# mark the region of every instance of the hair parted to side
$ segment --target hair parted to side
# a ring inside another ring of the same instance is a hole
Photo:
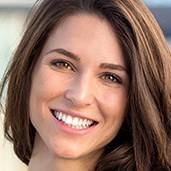
[[[120,42],[129,70],[131,81],[129,103],[127,113],[127,117],[122,126],[117,136],[112,142],[107,145],[103,154],[97,163],[96,170],[101,171],[117,170],[122,171],[130,171],[135,170],[139,171],[164,170],[171,171],[171,78],[171,54],[164,37],[158,25],[148,9],[144,6],[140,0],[49,0],[43,0],[38,6],[17,49],[10,66],[3,80],[0,94],[2,104],[2,94],[7,84],[4,131],[7,138],[13,142],[16,155],[25,163],[28,165],[32,152],[35,134],[35,129],[29,119],[29,101],[32,73],[34,67],[50,33],[63,20],[69,16],[80,13],[97,15],[108,21],[113,29],[116,33]]]

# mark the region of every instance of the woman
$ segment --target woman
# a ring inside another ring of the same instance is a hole
[[[44,0],[39,6],[28,26],[4,79],[2,87],[1,94],[7,82],[8,87],[5,111],[5,136],[13,142],[16,155],[28,166],[30,171],[56,171],[81,170],[104,171],[108,170],[131,171],[171,170],[171,96],[171,57],[169,48],[159,27],[151,14],[141,1],[136,0],[105,0]]]

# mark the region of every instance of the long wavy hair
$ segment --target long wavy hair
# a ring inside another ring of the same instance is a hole
[[[128,66],[131,83],[129,93],[129,102],[127,112],[127,116],[117,136],[106,147],[104,152],[97,162],[96,171],[110,171],[114,170],[123,171],[131,171],[135,170],[140,171],[167,171],[171,170],[171,53],[164,37],[156,21],[145,5],[139,0],[44,0],[40,3],[37,3],[36,9],[30,21],[8,69],[4,77],[1,87],[1,104],[2,102],[2,95],[7,85],[6,101],[4,110],[5,114],[4,129],[5,136],[14,143],[14,150],[17,156],[26,164],[28,164],[32,153],[35,135],[36,130],[31,123],[29,117],[29,101],[32,72],[34,67],[50,33],[59,23],[67,17],[78,13],[93,14],[105,19],[111,26],[118,37],[121,46],[124,53],[125,59]]]

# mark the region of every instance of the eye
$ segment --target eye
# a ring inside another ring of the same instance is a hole
[[[108,82],[109,83],[116,83],[121,84],[122,83],[122,79],[120,77],[115,74],[111,73],[106,73],[101,76],[101,77],[103,80]]]
[[[63,60],[55,60],[51,62],[51,65],[54,65],[52,66],[58,69],[69,70],[73,70],[73,67],[71,63],[70,65],[70,62]]]

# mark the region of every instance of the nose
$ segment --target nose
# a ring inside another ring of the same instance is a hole
[[[93,87],[93,80],[88,76],[81,76],[76,79],[70,84],[68,89],[65,94],[65,98],[71,102],[74,107],[81,108],[91,105],[93,102],[95,97],[94,96],[94,91],[95,91]]]

